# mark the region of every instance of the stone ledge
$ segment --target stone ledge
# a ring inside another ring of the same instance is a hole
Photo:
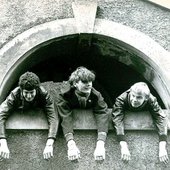
[[[168,0],[147,0],[150,2],[163,7],[169,9],[170,9],[170,1]]]
[[[21,111],[15,112],[10,116],[9,117],[6,123],[6,129],[18,129],[23,130],[21,129],[36,130],[44,130],[48,129],[48,125],[47,121],[46,116],[42,110],[38,110],[32,111],[31,110],[24,113],[20,112]],[[136,112],[138,113],[127,112],[125,116],[125,129],[128,130],[153,130],[155,129],[151,116],[149,112]],[[94,117],[91,110],[74,110],[73,114],[74,116],[74,129],[77,130],[96,130],[96,123]],[[113,129],[112,123],[110,118],[109,127],[109,129]],[[170,117],[168,114],[168,126],[170,129]],[[165,110],[166,113],[169,113],[168,110]],[[111,111],[111,109],[108,110]],[[111,118],[111,113],[110,116]]]

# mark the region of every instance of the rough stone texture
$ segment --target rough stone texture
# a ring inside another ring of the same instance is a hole
[[[0,0],[0,16],[1,20],[0,27],[0,35],[1,39],[0,42],[0,46],[4,45],[7,42],[13,38],[17,35],[28,29],[40,24],[50,21],[60,19],[67,18],[71,18],[73,17],[73,13],[71,5],[72,1],[68,0],[38,0],[34,1],[30,0],[13,0],[15,1],[9,0]]]
[[[93,154],[95,148],[96,136],[96,131],[75,131],[75,138],[78,146],[81,152],[81,159],[77,162],[71,162],[67,160],[67,150],[66,145],[61,133],[59,133],[58,137],[55,143],[54,158],[49,161],[43,160],[42,154],[46,140],[47,132],[45,131],[8,131],[8,139],[9,147],[11,151],[11,159],[0,163],[1,170],[51,170],[111,170],[109,169],[118,170],[169,170],[170,166],[169,164],[166,166],[159,163],[158,158],[158,138],[155,132],[144,132],[138,131],[134,132],[130,131],[127,132],[127,137],[132,157],[131,161],[127,164],[124,164],[120,159],[120,150],[119,145],[116,139],[115,133],[110,132],[106,143],[106,160],[101,163],[94,161]]]
[[[55,155],[53,160],[49,161],[43,161],[42,154],[46,140],[47,132],[45,131],[7,131],[9,147],[11,151],[11,159],[0,163],[0,169],[3,170],[57,170],[88,170],[106,170],[110,169],[119,170],[143,170],[147,169],[152,170],[170,170],[170,163],[166,167],[158,162],[158,138],[155,132],[149,131],[129,131],[127,134],[130,148],[132,155],[132,159],[129,164],[123,164],[120,160],[120,155],[119,144],[117,143],[115,134],[111,132],[108,137],[106,145],[106,152],[107,150],[106,160],[102,163],[95,162],[93,158],[93,153],[95,146],[96,136],[96,132],[92,131],[76,131],[75,137],[78,145],[82,153],[82,159],[77,163],[68,162],[66,155],[66,145],[61,133],[58,136],[54,153]],[[164,9],[142,0],[99,0],[98,3],[97,18],[105,19],[114,21],[136,29],[148,35],[170,52],[170,23],[169,10]],[[0,0],[0,16],[1,20],[0,25],[0,48],[2,46],[24,31],[37,25],[50,21],[67,18],[73,18],[73,13],[71,5],[74,0],[38,0],[34,1],[30,0]],[[168,143],[168,150],[170,147]]]
[[[170,20],[169,13],[170,11],[143,0],[125,0],[127,1],[121,0],[99,0],[98,3],[98,9],[97,18],[99,18],[111,20],[125,25],[138,30],[144,33],[149,36],[161,45],[166,49],[170,51]]]
[[[100,18],[114,21],[129,26],[138,30],[148,35],[156,41],[166,49],[170,51],[170,43],[169,45],[170,37],[170,23],[169,10],[155,5],[146,1],[142,0],[98,0],[97,18]],[[34,1],[30,0],[0,0],[0,16],[1,20],[0,27],[0,38],[1,36],[0,44],[0,48],[6,43],[17,35],[30,28],[39,24],[58,19],[69,18],[73,17],[72,5],[73,0],[38,0]]]
[[[78,31],[79,32],[93,33],[93,29],[96,15],[97,7],[97,0],[89,1],[80,1],[78,0],[72,3],[72,7],[75,19],[76,19],[76,23]]]

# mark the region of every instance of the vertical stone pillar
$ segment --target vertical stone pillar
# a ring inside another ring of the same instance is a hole
[[[76,0],[72,3],[72,7],[74,15],[76,21],[77,29],[79,33],[93,33],[94,24],[96,15],[97,7],[97,0],[90,0],[84,1],[80,0]]]
[[[94,31],[94,27],[96,14],[97,8],[97,0],[85,0],[87,1],[81,0],[76,0],[72,3],[72,7],[76,24],[77,32],[79,33],[79,37],[77,46],[77,50],[76,54],[79,59],[80,55],[82,57],[85,59],[87,55],[89,55],[91,47],[92,35],[92,34]]]

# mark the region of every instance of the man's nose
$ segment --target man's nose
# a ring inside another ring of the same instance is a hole
[[[31,98],[32,95],[31,94],[27,94],[27,98]]]
[[[137,101],[137,99],[138,98],[134,97],[134,101]]]

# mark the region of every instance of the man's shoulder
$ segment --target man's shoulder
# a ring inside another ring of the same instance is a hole
[[[21,90],[20,87],[18,87],[14,88],[11,92],[11,94],[15,95],[13,96],[20,94]]]
[[[126,100],[127,99],[130,92],[129,88],[128,90],[127,90],[118,96],[117,98],[121,98],[122,100]]]
[[[92,87],[91,93],[97,96],[99,96],[101,93],[99,91]]]
[[[148,103],[153,103],[157,101],[157,98],[151,94],[149,96]]]
[[[47,90],[42,86],[39,87],[41,93],[43,94],[47,94]]]
[[[70,83],[68,81],[64,81],[64,83],[63,81],[60,89],[60,91],[62,94],[66,94],[70,93],[71,89],[72,89]]]

